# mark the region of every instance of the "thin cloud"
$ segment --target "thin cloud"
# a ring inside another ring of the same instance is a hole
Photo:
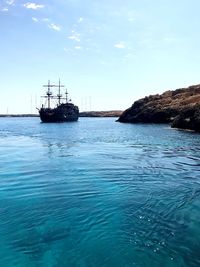
[[[2,12],[8,12],[10,7],[10,6],[14,6],[15,4],[15,0],[9,0],[5,1],[5,7],[2,7],[0,10]]]
[[[127,59],[131,59],[135,58],[135,54],[129,53],[125,55],[124,58]]]
[[[72,50],[68,48],[64,48],[65,53],[66,52],[70,52]]]
[[[56,31],[60,31],[61,30],[60,26],[57,25],[53,23],[52,23],[48,25],[49,28],[55,30]]]
[[[80,42],[80,34],[76,33],[74,33],[67,38],[75,41],[78,42]]]
[[[130,22],[134,22],[136,20],[135,17],[129,17],[128,20]]]
[[[28,2],[29,3],[25,3],[23,6],[28,9],[31,9],[36,10],[42,8],[44,8],[44,5],[34,3]]]
[[[83,17],[81,17],[78,19],[78,23],[81,23],[83,21]]]
[[[8,8],[2,8],[1,11],[4,12],[8,12]]]
[[[51,21],[48,19],[50,18],[43,18],[42,21],[47,22]]]
[[[115,48],[120,49],[125,49],[126,47],[125,43],[123,42],[118,42],[120,43],[116,43],[114,46]]]
[[[58,25],[49,21],[51,20],[49,18],[45,18],[39,19],[35,17],[32,17],[32,21],[36,23],[43,23],[49,28],[55,31],[61,31],[61,27]]]
[[[77,50],[82,50],[82,47],[80,46],[75,46],[74,48]]]
[[[137,20],[139,16],[139,13],[138,13],[134,11],[130,11],[129,13],[128,11],[127,18],[128,16],[128,21],[131,23]]]
[[[32,20],[37,23],[38,22],[40,21],[36,18],[34,16],[33,18],[32,16]]]
[[[166,37],[163,39],[165,43],[173,43],[177,41],[177,38],[171,37]]]
[[[6,3],[6,4],[10,5],[14,5],[15,0],[7,0]]]

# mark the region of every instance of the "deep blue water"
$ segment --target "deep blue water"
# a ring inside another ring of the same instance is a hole
[[[47,267],[127,267],[131,266],[146,267],[169,267],[200,266],[200,135],[196,133],[173,130],[166,125],[136,125],[116,123],[114,118],[82,118],[77,122],[72,123],[50,124],[40,123],[39,118],[0,118],[0,266],[7,267]]]

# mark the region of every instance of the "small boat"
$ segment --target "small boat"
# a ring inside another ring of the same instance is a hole
[[[77,121],[79,117],[79,108],[72,103],[70,99],[68,99],[68,93],[66,89],[65,96],[63,99],[61,92],[61,87],[65,87],[63,84],[62,86],[59,79],[59,83],[58,85],[50,84],[50,81],[48,81],[48,84],[43,86],[48,88],[45,96],[41,96],[47,99],[47,107],[43,104],[39,111],[40,118],[42,122],[49,122],[47,123],[54,122],[62,122]],[[51,90],[52,87],[57,87],[58,89],[58,94],[54,96]],[[56,104],[52,109],[51,104],[51,100],[54,100],[52,99],[56,100]]]

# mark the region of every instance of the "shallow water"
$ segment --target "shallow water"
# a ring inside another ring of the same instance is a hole
[[[0,118],[0,266],[11,267],[31,267],[35,266],[50,267],[96,267],[163,266],[169,267],[200,266],[200,135],[196,133],[173,130],[166,125],[136,125],[116,123],[114,118],[81,118],[76,123],[46,124],[40,123],[39,118]]]

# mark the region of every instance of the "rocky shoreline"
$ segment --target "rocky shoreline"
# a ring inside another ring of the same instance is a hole
[[[191,86],[187,88],[182,88],[172,91],[167,91],[160,95],[158,94],[149,96],[141,99],[133,103],[133,105],[122,113],[118,120],[119,122],[130,123],[170,123],[172,128],[176,128],[192,130],[200,132],[200,84]]]

